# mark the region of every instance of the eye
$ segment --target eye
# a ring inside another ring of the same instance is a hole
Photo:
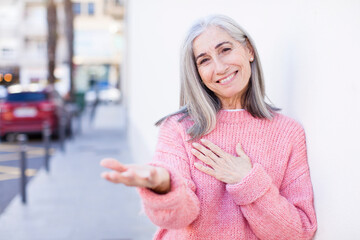
[[[231,48],[223,48],[222,51],[223,53],[228,52],[232,50]]]
[[[207,62],[208,61],[210,60],[207,58],[203,58],[203,59],[199,61],[198,65],[201,65]]]

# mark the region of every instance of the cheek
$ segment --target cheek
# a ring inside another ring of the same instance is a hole
[[[246,76],[248,78],[250,78],[251,74],[251,67],[249,63],[248,65],[244,67],[245,69],[244,68]]]
[[[240,64],[237,64],[240,69],[241,69],[241,73],[244,78],[250,77],[251,73],[251,66],[249,62],[248,63],[247,59],[243,58],[240,58],[236,59],[236,62]]]
[[[204,83],[210,83],[211,81],[211,71],[210,73],[209,69],[205,68],[202,68],[198,70],[200,77]]]

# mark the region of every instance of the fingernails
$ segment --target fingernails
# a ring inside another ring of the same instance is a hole
[[[121,175],[121,176],[126,177],[127,177],[131,176],[131,172],[127,171],[126,172],[122,172]]]
[[[197,147],[201,145],[199,144],[195,142],[191,144],[195,147]]]
[[[108,177],[112,180],[114,180],[116,177],[114,172],[110,172],[108,175]]]

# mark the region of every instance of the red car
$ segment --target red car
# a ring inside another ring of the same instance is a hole
[[[55,90],[47,89],[40,91],[26,91],[9,92],[3,102],[0,102],[0,136],[3,137],[9,133],[42,133],[43,125],[46,120],[49,123],[52,135],[56,135],[59,127],[59,120],[61,116],[65,117],[66,124],[66,128],[69,129],[69,115],[66,110],[64,102],[60,95]]]

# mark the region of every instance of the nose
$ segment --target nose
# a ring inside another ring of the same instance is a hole
[[[215,60],[214,58],[215,69],[215,73],[218,75],[222,75],[226,73],[229,67],[221,58],[216,58]]]

